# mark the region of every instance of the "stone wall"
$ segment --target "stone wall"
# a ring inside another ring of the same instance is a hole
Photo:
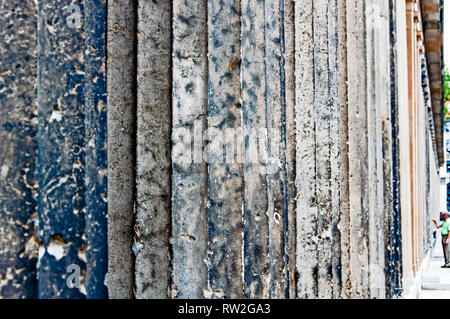
[[[126,247],[134,246],[135,264],[119,271],[136,275],[136,297],[187,297],[304,298],[393,297],[401,294],[401,266],[398,125],[397,121],[396,14],[396,3],[387,1],[277,1],[255,2],[183,1],[169,7],[164,0],[151,10],[140,4],[135,8],[137,15],[137,134],[136,221],[129,201],[128,225],[135,223],[135,240]],[[278,154],[275,165],[269,161],[252,161],[252,154],[274,154]],[[139,20],[143,12],[153,23],[152,28]],[[252,129],[263,129],[263,135],[257,136],[247,133]],[[168,88],[165,80],[171,80],[172,86]],[[145,38],[149,29],[152,38]],[[140,87],[145,88],[140,98]]]
[[[413,128],[408,120],[407,56],[405,6],[393,0],[266,0],[96,1],[70,0],[28,2],[19,9],[2,6],[0,24],[29,29],[26,36],[5,27],[0,47],[4,52],[0,69],[1,137],[7,141],[0,156],[0,234],[0,297],[89,298],[390,298],[401,297],[410,263],[402,249],[410,250],[411,239],[401,240],[410,224],[411,181],[405,174],[410,168],[409,134]],[[420,128],[428,147],[413,149],[422,160],[416,166],[426,187],[423,204],[431,212],[438,184],[432,137],[432,113],[424,108]],[[424,227],[422,241],[427,244],[432,232]],[[21,49],[14,41],[20,41],[27,49]]]

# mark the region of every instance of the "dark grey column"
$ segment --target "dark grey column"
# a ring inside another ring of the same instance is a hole
[[[36,48],[36,14],[35,1],[5,1],[0,7],[0,167],[0,298],[37,298],[36,264],[38,244],[35,230],[37,217],[36,210],[36,195],[37,185],[35,172],[36,164]]]
[[[172,1],[168,0],[157,1],[147,0],[140,0],[138,2],[137,41],[137,195],[135,235],[136,271],[136,298],[167,298],[170,281],[170,260],[169,241],[171,233],[171,84],[172,31],[171,26]]]
[[[349,146],[348,150],[349,166],[349,231],[350,277],[351,289],[350,293],[352,298],[368,298],[368,270],[369,266],[368,255],[368,202],[367,183],[368,165],[367,156],[368,152],[367,139],[367,93],[366,89],[367,81],[365,24],[364,16],[365,6],[362,1],[347,0],[347,61],[348,83],[348,126]]]
[[[207,286],[207,267],[204,260],[207,256],[208,240],[208,217],[206,205],[207,195],[207,166],[203,157],[204,135],[206,128],[207,100],[207,28],[206,23],[207,15],[206,0],[184,0],[173,2],[173,67],[172,100],[173,124],[172,141],[173,145],[172,156],[172,223],[173,271],[174,297],[181,298],[202,298],[204,290]]]
[[[108,264],[107,285],[110,298],[134,298],[134,255],[132,250],[134,230],[135,192],[136,130],[136,20],[137,10],[136,1],[122,0],[120,1],[108,1],[107,49],[108,54],[107,58],[108,124],[108,247]]]

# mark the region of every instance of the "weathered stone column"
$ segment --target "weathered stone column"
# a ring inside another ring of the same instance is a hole
[[[346,89],[345,82],[346,78],[345,47],[339,42],[345,40],[345,19],[343,3],[339,1],[316,1],[308,3],[297,3],[296,8],[296,90],[296,109],[297,154],[296,158],[297,196],[297,244],[298,298],[325,298],[340,297],[342,285],[341,262],[346,262],[341,258],[341,233],[346,231],[345,215],[341,216],[342,201],[346,196],[346,177],[341,176],[348,174],[342,167],[346,167],[345,157],[346,133]],[[342,240],[347,240],[344,234]]]
[[[39,298],[104,298],[108,294],[103,283],[107,265],[106,204],[107,173],[106,150],[106,103],[105,54],[106,50],[105,35],[105,2],[61,1],[41,1],[38,5],[37,52],[38,74],[37,78],[38,144],[37,171],[39,190],[37,206],[39,217],[39,238],[41,242],[38,265]]]
[[[36,177],[36,61],[36,9],[34,1],[10,1],[2,3],[0,8],[0,167],[0,298],[37,298],[36,266],[38,245],[35,230],[37,218],[36,209],[37,182]]]
[[[333,294],[332,275],[332,233],[331,224],[332,220],[331,175],[331,128],[335,129],[337,122],[331,122],[331,112],[336,111],[333,94],[337,84],[332,80],[335,73],[333,61],[336,57],[335,27],[336,19],[336,6],[326,0],[313,1],[313,13],[314,73],[314,111],[313,116],[315,128],[315,145],[316,161],[315,166],[316,194],[315,203],[317,211],[317,273],[317,298],[331,298]]]
[[[347,78],[346,67],[347,63],[345,46],[346,40],[346,30],[345,1],[341,0],[329,1],[328,12],[328,33],[329,40],[328,44],[329,76],[330,134],[330,194],[331,200],[329,224],[331,247],[331,281],[332,289],[330,298],[338,299],[342,297],[342,292],[344,288],[342,270],[345,263],[345,253],[342,246],[344,235],[345,223],[341,223],[348,211],[348,156],[347,143],[348,139],[347,132],[347,87],[346,82]]]
[[[205,298],[243,298],[243,292],[243,241],[242,233],[243,221],[242,207],[243,203],[243,172],[241,156],[242,138],[240,134],[234,135],[233,129],[240,133],[242,122],[242,104],[240,84],[241,52],[240,38],[241,34],[240,16],[241,8],[240,0],[229,0],[225,1],[209,0],[208,4],[208,116],[207,123],[209,132],[207,153],[208,161],[208,202],[209,234],[208,255],[205,262],[208,268],[208,288],[205,292]],[[224,128],[230,128],[232,133],[227,142],[227,149],[231,149],[232,157],[229,164],[219,160],[217,155],[224,151],[222,147],[209,141],[219,131]]]
[[[173,58],[172,71],[173,75],[172,92],[172,144],[172,239],[173,259],[172,263],[173,297],[182,298],[204,298],[203,291],[207,288],[208,272],[207,266],[204,261],[207,256],[208,242],[208,217],[206,204],[207,198],[207,164],[203,158],[204,138],[206,129],[208,85],[207,56],[207,10],[206,1],[202,0],[173,2]]]
[[[342,284],[340,294],[335,294],[335,298],[351,298],[351,278],[350,225],[349,175],[349,159],[348,155],[349,149],[348,121],[349,117],[348,110],[348,83],[347,79],[348,73],[347,67],[348,63],[347,48],[347,0],[339,0],[337,5],[338,13],[338,18],[337,31],[338,29],[337,68],[338,72],[336,80],[338,84],[337,101],[339,108],[337,114],[339,117],[339,148],[340,160],[339,170],[334,170],[334,175],[339,176],[340,186],[338,190],[340,195],[340,216],[336,218],[338,222],[336,226],[340,233],[340,238],[334,238],[336,244],[334,249],[339,250],[341,255],[339,272],[340,276],[337,276],[338,283]]]
[[[137,168],[136,183],[137,191],[135,235],[134,247],[136,256],[135,271],[137,298],[167,298],[170,282],[170,258],[169,241],[171,234],[170,223],[171,215],[171,94],[172,78],[171,74],[172,22],[172,1],[166,0],[160,1],[142,0],[138,2],[137,27]]]
[[[294,168],[295,152],[295,123],[294,118],[295,94],[295,66],[293,58],[294,50],[294,2],[290,0],[284,1],[273,0],[265,2],[265,37],[266,85],[265,100],[266,104],[267,150],[267,182],[269,237],[269,270],[270,274],[269,293],[269,298],[295,298],[295,207],[294,203],[295,191]]]
[[[337,298],[382,298],[399,296],[421,262],[430,232],[428,225],[434,167],[429,144],[434,142],[430,111],[437,102],[436,77],[424,91],[418,86],[419,68],[411,67],[411,82],[407,78],[406,3],[392,0],[234,0],[124,1],[44,0],[22,6],[6,4],[1,6],[0,89],[0,159],[0,297],[85,298]],[[419,53],[414,20],[420,18],[417,8],[409,3],[410,61],[412,67]],[[28,32],[11,33],[18,26]],[[407,84],[411,85],[409,102]]]
[[[85,83],[84,58],[85,48],[82,25],[82,15],[83,1],[79,0],[73,1],[62,0],[58,1],[39,1],[38,6],[38,28],[37,33],[38,53],[37,57],[38,69],[38,143],[37,176],[39,187],[38,205],[39,221],[39,238],[42,243],[38,266],[39,298],[83,298],[86,294],[85,278],[86,260],[84,256],[86,247],[85,220],[86,209],[85,204],[85,138],[84,87]],[[82,278],[80,287],[75,289],[69,288],[65,280],[70,264],[81,270]],[[71,14],[66,10],[70,4],[77,12],[69,25],[65,18]]]
[[[121,0],[123,1],[108,1],[108,8],[107,45],[108,51],[107,63],[108,119],[108,228],[108,264],[107,285],[110,298],[134,298],[134,255],[132,249],[134,237],[135,202],[136,190],[135,184],[136,178],[135,166],[136,158],[136,22],[136,1]]]
[[[350,240],[349,244],[350,256],[350,264],[349,277],[351,290],[349,297],[358,298],[368,298],[368,268],[369,264],[368,255],[368,224],[369,220],[368,211],[367,185],[368,181],[367,152],[367,104],[366,99],[367,79],[365,24],[365,7],[364,2],[351,0],[347,2],[347,48],[348,100],[348,139],[349,146],[348,150],[349,166],[349,201],[350,205],[349,218]]]
[[[85,70],[86,76],[84,93],[85,97],[85,154],[86,176],[85,180],[86,190],[86,223],[85,230],[87,243],[85,252],[87,265],[86,280],[86,289],[87,297],[93,299],[106,298],[108,294],[104,283],[107,270],[108,260],[107,251],[108,247],[107,224],[107,179],[108,173],[107,150],[107,123],[106,68],[106,0],[98,0],[96,1],[85,1],[84,13],[85,53]]]
[[[296,220],[296,171],[295,163],[296,159],[296,145],[295,112],[296,94],[295,67],[295,2],[292,0],[284,0],[284,13],[281,9],[280,14],[284,19],[284,26],[281,27],[280,35],[282,40],[281,43],[282,62],[284,60],[280,67],[284,64],[284,78],[282,75],[280,81],[282,84],[284,79],[285,101],[285,113],[282,117],[281,123],[285,122],[285,129],[282,124],[282,143],[281,152],[285,151],[285,158],[281,157],[285,162],[285,167],[281,173],[285,175],[283,189],[284,216],[283,217],[284,227],[283,231],[284,239],[285,263],[285,271],[286,280],[284,288],[286,294],[285,298],[296,299],[297,284],[296,286],[296,229],[297,225]],[[283,99],[281,103],[283,106]],[[284,107],[282,107],[282,114]]]

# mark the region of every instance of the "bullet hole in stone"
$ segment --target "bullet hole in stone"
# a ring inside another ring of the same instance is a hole
[[[117,32],[121,30],[121,27],[120,26],[117,22],[113,24],[112,29],[114,32]]]
[[[279,213],[275,213],[274,216],[274,218],[275,222],[280,223],[281,217]]]
[[[81,147],[78,145],[74,145],[73,148],[73,153],[77,155],[81,152]]]

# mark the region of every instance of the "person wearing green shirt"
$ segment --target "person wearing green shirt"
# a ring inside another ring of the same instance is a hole
[[[434,218],[433,221],[434,223],[438,229],[441,229],[442,244],[443,248],[445,263],[441,268],[450,268],[449,265],[449,259],[450,255],[449,248],[449,244],[450,220],[449,215],[447,212],[443,212],[443,217],[444,221],[443,221],[438,224],[438,223]]]

